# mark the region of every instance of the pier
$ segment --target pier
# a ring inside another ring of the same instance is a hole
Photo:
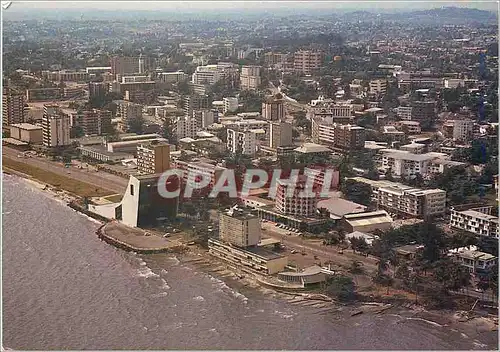
[[[132,228],[118,222],[109,222],[99,228],[96,232],[99,238],[119,248],[129,251],[146,254],[178,251],[183,249],[184,245],[176,241],[170,241],[158,235],[147,233],[149,232],[138,228]]]

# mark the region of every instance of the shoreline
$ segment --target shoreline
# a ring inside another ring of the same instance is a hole
[[[342,312],[348,317],[354,317],[358,315],[401,314],[410,314],[406,319],[419,320],[433,325],[466,331],[466,335],[479,334],[498,330],[498,318],[495,323],[494,318],[478,315],[463,322],[462,311],[428,310],[421,306],[410,302],[402,303],[390,303],[380,297],[371,297],[370,301],[359,300],[346,304],[333,299],[329,302],[311,297],[316,294],[312,292],[287,292],[263,286],[253,276],[238,274],[238,270],[211,256],[206,249],[196,246],[185,246],[186,251],[180,253],[175,251],[163,252],[163,254],[180,256],[181,262],[185,265],[194,265],[205,273],[221,280],[239,294],[242,289],[250,289],[264,295],[269,295],[293,305],[305,303],[304,305],[322,309]],[[29,175],[5,167],[3,172],[8,175],[13,175],[22,178],[30,185],[42,191],[57,200],[69,201],[64,205],[69,206],[70,202],[82,198],[65,191],[57,190],[53,186],[47,185]],[[72,209],[83,215],[101,223],[100,229],[105,226],[106,222],[94,218],[76,209]],[[117,248],[121,248],[113,244]]]

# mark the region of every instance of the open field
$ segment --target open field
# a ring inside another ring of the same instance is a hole
[[[3,155],[3,167],[15,171],[28,175],[41,182],[60,188],[78,196],[97,197],[109,195],[116,193],[88,183],[82,182],[72,178],[66,177],[50,171],[41,169],[35,166],[13,160]]]

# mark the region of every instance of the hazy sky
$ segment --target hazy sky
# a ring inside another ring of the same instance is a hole
[[[346,2],[348,1],[291,1],[281,0],[269,1],[129,1],[26,1],[19,1],[13,0],[10,9],[17,11],[27,9],[64,9],[68,8],[79,9],[97,9],[110,10],[114,9],[127,10],[136,10],[140,9],[147,10],[163,9],[176,10],[192,10],[199,9],[204,11],[222,9],[275,9],[281,7],[303,9],[357,9],[427,9],[445,6],[455,6],[475,8],[487,10],[498,10],[498,3],[494,1],[418,1],[414,0],[410,1],[380,1],[374,0]]]

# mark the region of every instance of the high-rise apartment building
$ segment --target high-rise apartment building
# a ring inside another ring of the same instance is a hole
[[[86,135],[102,135],[110,132],[111,128],[112,113],[108,110],[103,110],[93,109],[91,110],[87,110],[77,115],[74,125],[81,127],[83,132]]]
[[[240,86],[242,90],[253,90],[258,89],[261,84],[260,69],[262,68],[259,66],[243,66],[240,77]]]
[[[16,94],[12,92],[9,88],[3,88],[2,105],[2,109],[3,125],[9,125],[21,123],[25,123],[25,114],[24,107],[26,100],[25,96],[21,94]]]
[[[139,173],[144,174],[153,174],[160,173],[164,172],[170,168],[170,146],[168,143],[164,143],[156,141],[146,144],[142,144],[137,147],[137,169]]]
[[[223,109],[224,114],[237,111],[238,109],[238,98],[236,97],[225,97],[223,98],[224,106],[224,111]]]
[[[260,221],[259,217],[243,210],[236,209],[232,209],[227,212],[220,214],[219,223],[219,236],[221,241],[232,244],[239,247],[244,247],[255,246],[260,242],[261,232]]]
[[[315,70],[319,69],[321,66],[323,58],[323,54],[321,51],[305,50],[300,50],[294,53],[294,70],[301,73],[306,74],[311,74]]]
[[[193,94],[188,96],[184,96],[182,99],[182,108],[184,112],[185,116],[193,116],[193,111],[198,110],[211,109],[209,98],[207,95],[201,95]]]
[[[425,122],[429,123],[435,120],[436,116],[436,101],[415,101],[411,103],[412,107],[411,112],[411,119],[416,121]]]
[[[364,148],[364,145],[366,132],[363,127],[352,125],[344,125],[335,123],[331,124],[322,122],[314,118],[312,120],[312,138],[314,143],[327,145],[331,147],[346,150]]]
[[[425,218],[431,216],[439,216],[444,214],[446,209],[446,191],[438,189],[431,189],[423,190],[402,185],[400,186],[396,186],[380,187],[378,190],[378,206],[381,208],[417,217]]]
[[[234,154],[240,152],[245,155],[254,155],[256,151],[257,147],[257,142],[256,133],[252,131],[248,130],[234,129],[227,129],[227,147],[230,152]]]
[[[42,133],[43,145],[47,147],[56,147],[71,145],[70,136],[70,117],[62,112],[58,105],[44,105],[44,110],[42,120]]]
[[[315,215],[317,208],[317,196],[313,189],[313,187],[307,183],[307,177],[303,175],[297,178],[297,182],[293,185],[290,180],[284,180],[278,179],[276,182],[276,190],[275,209],[283,214],[306,217]]]

